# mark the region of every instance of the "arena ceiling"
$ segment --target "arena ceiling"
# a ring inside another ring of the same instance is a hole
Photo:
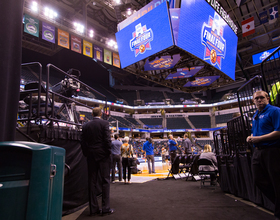
[[[280,31],[279,18],[273,20],[275,21],[262,24],[260,18],[260,13],[267,10],[269,19],[269,8],[279,5],[279,0],[217,0],[226,11],[239,29],[237,33],[238,39],[235,82],[227,77],[223,76],[210,86],[205,89],[210,89],[236,82],[243,82],[261,73],[260,65],[253,65],[252,60],[252,55],[270,49],[280,46]],[[116,5],[114,0],[40,0],[41,7],[46,6],[51,6],[57,9],[60,18],[57,22],[58,26],[62,26],[67,28],[73,32],[73,21],[77,20],[84,21],[86,28],[93,28],[95,32],[94,37],[91,41],[95,44],[102,46],[109,49],[106,43],[109,39],[115,39],[115,34],[117,31],[117,24],[126,18],[127,9],[138,10],[150,2],[149,0],[121,0],[121,5]],[[174,70],[166,71],[143,71],[144,62],[141,61],[123,70],[101,63],[99,64],[109,70],[120,84],[125,85],[131,84],[133,80],[138,81],[138,85],[160,86],[174,89],[185,92],[193,92],[203,89],[195,87],[187,88],[183,87],[187,79],[183,80],[165,80],[165,76]],[[23,39],[23,47],[50,55],[57,53],[61,48],[53,44],[49,44],[42,40],[32,41],[29,36],[24,34]],[[255,33],[246,37],[242,37],[242,26],[240,22],[254,16],[255,28]],[[189,67],[202,64],[193,57],[185,53],[180,61],[174,68]],[[203,70],[199,72],[199,76],[209,75],[217,75],[216,69],[206,66]],[[26,0],[24,8],[24,12],[30,12],[30,8],[31,0]],[[173,48],[174,51],[163,51],[160,55],[179,52],[177,48]],[[241,2],[239,7],[236,2]]]

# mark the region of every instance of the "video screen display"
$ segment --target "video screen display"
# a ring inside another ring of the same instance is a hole
[[[177,46],[190,53],[213,66],[227,75],[234,80],[235,78],[235,71],[237,47],[238,38],[232,29],[210,5],[204,0],[182,0],[181,5],[179,29],[178,42]]]
[[[184,87],[191,87],[204,86],[208,86],[210,85],[220,77],[221,76],[207,76],[203,77],[196,77],[194,81],[190,81],[185,84]]]
[[[180,78],[189,78],[193,76],[200,70],[204,67],[202,66],[196,66],[198,67],[185,68],[177,69],[177,72],[173,74],[169,74],[166,78],[166,80],[168,80]]]
[[[166,56],[156,57],[156,59],[154,60],[149,61],[149,59],[147,59],[145,64],[144,66],[144,70],[146,71],[155,70],[170,69],[174,67],[180,59],[180,54],[176,54],[172,56]]]
[[[167,2],[161,4],[129,25],[123,29],[116,33],[116,36],[121,63],[121,67],[124,68],[130,65],[146,58],[167,48],[174,45],[173,37],[170,20],[169,12]]]
[[[252,57],[254,66],[255,65],[260,63],[267,58],[270,54],[274,52],[275,49],[277,49],[277,47],[269,50],[267,50],[262,52],[254,55]],[[273,55],[269,60],[274,59],[279,57],[279,53],[276,53],[274,57]]]

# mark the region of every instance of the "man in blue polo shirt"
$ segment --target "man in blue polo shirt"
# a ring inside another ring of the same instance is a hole
[[[155,173],[154,160],[154,149],[152,141],[152,138],[148,138],[146,142],[143,145],[143,149],[146,153],[146,157],[148,165],[149,174],[154,173]],[[150,161],[152,164],[152,170],[151,168]]]
[[[173,163],[173,161],[174,161],[177,154],[177,147],[178,145],[175,139],[174,139],[172,134],[171,134],[167,137],[169,138],[168,143],[169,148],[170,156],[171,163]]]
[[[253,143],[254,147],[254,150],[252,158],[252,170],[253,180],[256,185],[264,194],[270,200],[275,204],[275,209],[274,214],[276,219],[280,219],[280,165],[279,161],[280,157],[280,108],[273,106],[269,104],[269,96],[266,92],[262,91],[256,91],[253,96],[253,100],[258,110],[256,112],[253,117],[252,128],[252,135],[247,137],[247,142]]]

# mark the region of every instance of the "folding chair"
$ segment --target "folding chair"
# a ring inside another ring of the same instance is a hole
[[[186,173],[188,169],[188,166],[186,166],[187,162],[188,156],[184,155],[186,156],[180,156],[179,171],[179,173],[183,173],[185,176],[186,177],[187,177]]]
[[[201,179],[201,182],[200,187],[205,186],[205,182],[209,182],[210,183],[209,186],[211,186],[211,179],[207,177],[209,176],[214,175],[215,175],[215,179],[217,176],[217,171],[205,171],[199,170],[198,173]],[[202,165],[205,165],[213,167],[215,170],[215,167],[212,161],[207,159],[202,158],[197,161],[198,167]],[[215,186],[217,185],[216,183]]]
[[[187,181],[190,175],[192,178],[193,179],[194,179],[194,175],[197,174],[198,174],[198,167],[197,162],[199,158],[199,155],[194,155],[192,158],[192,160],[189,165],[189,170],[186,180]]]
[[[177,179],[173,176],[176,174],[179,174],[179,169],[180,157],[178,156],[176,156],[171,166],[171,170],[170,168],[169,171],[167,178],[166,176],[166,180],[169,176],[170,174],[173,178]]]

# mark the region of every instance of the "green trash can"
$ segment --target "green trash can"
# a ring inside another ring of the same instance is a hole
[[[62,214],[63,191],[64,183],[64,175],[65,149],[44,144],[29,142],[19,142],[0,142],[0,219],[7,220],[61,220]]]

